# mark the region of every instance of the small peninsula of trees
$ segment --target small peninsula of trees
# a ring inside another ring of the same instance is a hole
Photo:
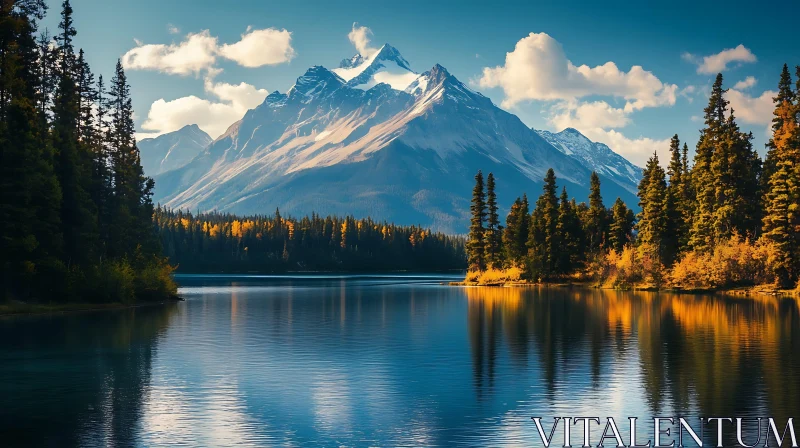
[[[10,300],[60,302],[130,302],[136,300],[161,299],[174,295],[176,289],[153,227],[152,180],[144,176],[134,135],[133,115],[128,82],[119,60],[113,78],[107,87],[101,75],[95,80],[82,49],[76,51],[73,41],[76,34],[70,0],[63,1],[58,35],[38,34],[38,22],[43,19],[46,8],[44,0],[3,0],[0,4],[0,198],[0,261],[3,271],[0,288],[0,301]]]
[[[725,288],[741,285],[770,284],[783,289],[796,287],[800,274],[800,65],[796,69],[797,82],[793,85],[788,66],[784,65],[780,78],[768,151],[763,162],[752,146],[753,135],[741,131],[736,122],[735,111],[728,108],[722,74],[716,76],[704,115],[705,123],[696,148],[693,164],[689,165],[688,146],[675,135],[670,142],[670,159],[665,170],[655,153],[648,161],[638,188],[640,212],[636,216],[619,197],[610,209],[605,208],[601,194],[599,177],[592,172],[589,205],[570,199],[565,187],[558,195],[557,180],[553,169],[547,170],[542,192],[530,214],[527,197],[517,198],[511,206],[498,250],[491,241],[499,225],[489,210],[490,196],[495,202],[494,179],[490,172],[485,190],[482,173],[478,173],[472,201],[472,218],[467,246],[469,265],[468,282],[497,283],[520,280],[534,281],[587,280],[614,287],[648,286],[687,289]]]
[[[177,264],[180,271],[193,272],[247,272],[332,271],[367,272],[398,270],[437,271],[465,268],[466,260],[463,237],[449,236],[416,226],[403,226],[352,217],[322,216],[314,214],[299,219],[282,217],[278,209],[273,215],[238,217],[230,214],[208,213],[195,215],[182,211],[171,211],[158,207],[154,218],[163,247],[171,262]]]

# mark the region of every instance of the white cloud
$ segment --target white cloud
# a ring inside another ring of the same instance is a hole
[[[363,26],[358,26],[357,22],[354,22],[351,30],[348,34],[348,38],[362,57],[367,58],[379,50],[370,46],[370,36],[373,34],[370,28]]]
[[[176,26],[170,23],[167,24],[167,29],[170,34],[178,34],[180,33],[180,29]]]
[[[592,68],[586,65],[575,66],[566,56],[560,43],[545,33],[530,33],[528,36],[518,41],[513,51],[506,54],[505,65],[494,67],[485,67],[477,84],[484,88],[501,87],[505,94],[503,107],[511,107],[524,100],[573,100],[592,95],[619,97],[627,100],[624,109],[629,112],[647,107],[671,105],[675,104],[676,85],[663,83],[651,72],[645,70],[640,66],[634,66],[627,72],[621,71],[612,61]]]
[[[225,132],[230,125],[242,118],[246,111],[255,107],[264,100],[268,92],[264,89],[258,89],[251,85],[244,83],[236,85],[215,81],[207,77],[204,84],[206,92],[220,101],[212,101],[192,95],[169,101],[162,99],[155,101],[151,106],[146,120],[142,125],[144,132],[137,135],[139,137],[151,137],[177,130],[188,124],[196,124],[214,139]]]
[[[294,58],[296,53],[291,45],[291,32],[272,28],[254,30],[242,35],[241,40],[233,44],[222,45],[219,50],[220,55],[236,62],[243,67],[258,67],[268,65],[275,65],[288,62]]]
[[[757,82],[756,78],[752,76],[748,76],[743,80],[738,82],[734,85],[733,89],[740,90],[744,90],[754,86]]]
[[[122,62],[125,69],[142,70],[154,70],[170,74],[184,75],[195,74],[213,69],[219,56],[232,60],[245,67],[259,67],[265,65],[273,65],[290,61],[296,55],[291,45],[291,32],[269,28],[261,30],[249,30],[237,43],[220,45],[217,37],[212,36],[208,30],[188,34],[182,42],[169,44],[147,44],[135,39],[136,46],[123,55]]]
[[[630,121],[624,109],[615,108],[603,101],[599,101],[588,103],[579,103],[575,101],[557,103],[551,111],[555,113],[549,118],[550,123],[558,130],[562,130],[568,127],[572,127],[577,129],[596,128],[620,128],[626,126]]]
[[[661,164],[668,162],[669,139],[662,140],[654,139],[645,137],[629,138],[614,128],[623,128],[631,122],[624,109],[611,107],[608,103],[601,101],[586,103],[581,103],[574,101],[559,102],[551,108],[548,122],[556,132],[569,127],[575,128],[591,140],[604,143],[616,152],[636,165],[643,166],[652,154],[657,150]]]
[[[597,128],[590,129],[582,129],[581,132],[593,141],[604,143],[617,153],[621,155],[637,166],[644,167],[647,161],[655,151],[658,155],[660,164],[665,167],[669,162],[670,155],[669,151],[670,139],[659,140],[646,137],[630,138],[615,130],[605,130]]]
[[[678,94],[683,97],[686,98],[689,103],[692,103],[694,99],[694,95],[696,94],[698,90],[697,87],[692,85],[688,85],[679,91]]]
[[[182,75],[195,74],[212,66],[215,62],[216,58],[217,38],[211,36],[207,30],[199,33],[190,33],[183,42],[176,44],[145,44],[136,40],[137,46],[123,55],[122,60],[123,65],[126,69],[143,70],[157,70],[165,73]]]
[[[768,90],[764,92],[758,97],[753,97],[734,88],[729,90],[726,95],[726,99],[730,100],[730,107],[733,111],[738,121],[745,123],[759,125],[767,125],[771,123],[774,108],[773,97],[777,96],[777,92]]]
[[[698,65],[697,74],[714,74],[725,71],[730,63],[736,62],[743,63],[752,63],[757,61],[756,56],[747,48],[741,44],[734,48],[724,50],[719,53],[703,57],[701,61],[694,55],[685,52],[681,57],[685,60],[694,63]]]

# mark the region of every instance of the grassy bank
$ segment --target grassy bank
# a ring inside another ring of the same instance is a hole
[[[449,286],[474,287],[535,287],[601,289],[608,290],[631,291],[671,292],[685,294],[713,294],[717,293],[730,295],[743,296],[761,295],[795,297],[800,296],[800,290],[794,289],[789,290],[777,288],[773,285],[761,285],[725,288],[705,287],[690,288],[672,287],[659,287],[652,284],[643,283],[621,287],[589,281],[575,280],[570,280],[551,282],[530,282],[525,280],[503,281],[496,280],[486,282],[474,281],[448,282]]]

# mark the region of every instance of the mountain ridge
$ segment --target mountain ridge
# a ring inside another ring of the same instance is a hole
[[[508,206],[515,196],[525,193],[535,196],[547,169],[552,167],[573,197],[587,196],[590,171],[585,161],[564,153],[537,132],[527,127],[517,116],[495,106],[490,99],[466,86],[438,63],[404,87],[377,81],[366,89],[372,80],[354,87],[334,70],[319,66],[309,68],[286,93],[273,92],[183,168],[157,176],[156,199],[170,207],[260,214],[279,206],[284,213],[350,213],[407,223],[427,225],[439,230],[456,233],[465,232],[473,177],[479,169],[495,172],[502,206]],[[624,180],[602,175],[607,201],[621,194],[628,203],[635,197]],[[339,65],[354,65],[364,69],[349,80],[367,72],[380,57],[373,55],[371,59],[354,57]],[[380,49],[396,60],[405,60],[393,47]],[[378,70],[369,73],[370,79],[383,72]]]
[[[164,172],[180,168],[187,164],[212,142],[212,138],[195,124],[189,124],[178,130],[152,138],[141,139],[138,143],[142,165],[145,173],[149,176],[154,176]]]

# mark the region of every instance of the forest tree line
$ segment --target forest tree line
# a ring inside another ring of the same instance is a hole
[[[418,226],[402,226],[365,218],[311,215],[299,219],[282,217],[278,209],[273,215],[239,216],[212,212],[195,214],[179,210],[174,211],[159,207],[155,211],[155,222],[162,246],[171,263],[176,264],[180,272],[252,272],[329,271],[369,272],[399,270],[434,271],[462,269],[467,265],[463,238],[434,232]]]
[[[798,65],[794,86],[788,66],[784,65],[779,81],[767,154],[762,161],[752,144],[753,136],[738,127],[734,109],[729,109],[721,73],[717,75],[712,87],[693,161],[690,167],[687,145],[676,135],[670,141],[670,160],[664,170],[655,152],[645,166],[638,190],[640,212],[635,215],[619,197],[610,209],[604,206],[598,175],[592,172],[589,204],[575,202],[563,187],[559,196],[554,170],[547,171],[542,192],[530,213],[527,197],[516,198],[502,227],[499,221],[493,175],[489,173],[485,187],[482,173],[478,172],[471,202],[471,222],[467,245],[470,272],[467,280],[487,283],[516,280],[543,281],[579,278],[614,287],[646,286],[698,289],[768,284],[784,289],[797,287],[800,274],[800,72]]]
[[[47,9],[44,0],[1,0],[0,5],[0,206],[0,260],[3,270],[0,300],[110,302],[158,299],[174,294],[175,286],[170,276],[171,269],[164,258],[153,225],[152,180],[144,175],[134,135],[134,126],[129,84],[119,60],[110,83],[106,86],[102,76],[94,77],[82,50],[76,50],[72,7],[69,0],[63,0],[58,33],[53,36],[37,28]]]

